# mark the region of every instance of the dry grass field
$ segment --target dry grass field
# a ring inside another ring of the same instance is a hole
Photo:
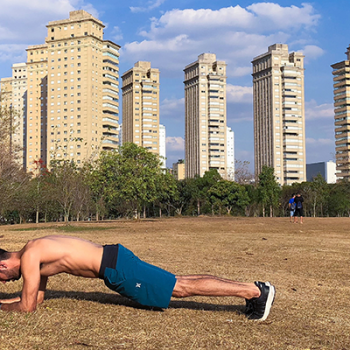
[[[130,221],[125,220],[101,223],[75,223],[68,227],[61,224],[52,224],[5,226],[0,227],[0,247],[10,250],[18,250],[30,239],[50,234],[63,234],[77,236],[103,244],[121,243],[135,252],[139,257],[174,273],[183,274],[207,273],[242,281],[267,280],[275,284],[277,291],[276,299],[269,318],[265,322],[248,321],[243,314],[244,300],[236,298],[218,298],[196,297],[180,300],[173,299],[168,310],[158,311],[138,308],[130,301],[107,289],[102,280],[89,280],[66,275],[53,276],[49,281],[45,302],[32,314],[25,314],[0,312],[0,350],[41,349],[197,349],[350,349],[350,319],[349,315],[350,297],[350,239],[350,218],[306,218],[303,225],[289,223],[289,218],[220,218],[200,217],[194,218]],[[0,285],[0,298],[7,298],[18,294],[21,289],[21,282]]]

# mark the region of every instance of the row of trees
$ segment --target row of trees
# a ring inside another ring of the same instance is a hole
[[[223,214],[244,214],[246,207],[249,203],[249,197],[244,186],[234,182],[223,180],[216,171],[207,172],[204,176],[178,182],[170,173],[161,171],[159,157],[132,143],[127,143],[116,152],[103,152],[97,161],[78,168],[74,162],[57,160],[52,163],[49,171],[41,161],[36,162],[35,177],[25,173],[13,164],[17,171],[10,176],[0,176],[0,183],[7,195],[0,198],[0,213],[3,220],[21,222],[29,220],[33,221],[78,220],[92,218],[97,220],[106,218],[152,216],[173,215],[180,215],[184,213],[191,215],[197,215],[202,213]]]
[[[105,152],[94,162],[78,168],[74,162],[55,160],[48,170],[40,160],[36,164],[35,177],[22,171],[15,161],[6,160],[1,155],[0,170],[0,218],[5,222],[45,221],[94,220],[123,217],[140,217],[169,215],[199,215],[204,214],[219,215],[266,216],[286,216],[288,211],[288,201],[292,193],[301,192],[304,197],[304,208],[307,216],[350,216],[350,184],[346,182],[331,185],[327,184],[321,176],[317,176],[313,181],[281,187],[277,184],[272,168],[264,167],[256,184],[242,184],[222,179],[216,170],[207,171],[203,176],[178,181],[170,174],[161,170],[159,158],[143,148],[128,142],[117,152]]]

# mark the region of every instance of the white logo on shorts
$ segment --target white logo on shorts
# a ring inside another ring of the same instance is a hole
[[[136,287],[135,285],[136,288],[141,288],[141,283],[136,283]]]

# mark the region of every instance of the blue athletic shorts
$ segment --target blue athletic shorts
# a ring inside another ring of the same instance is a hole
[[[160,268],[142,261],[129,250],[120,244],[116,245],[112,245],[104,246],[104,249],[100,273],[100,278],[103,278],[106,286],[112,290],[142,305],[146,306],[162,308],[167,308],[169,304],[176,281],[175,275]],[[105,254],[112,255],[106,258]]]

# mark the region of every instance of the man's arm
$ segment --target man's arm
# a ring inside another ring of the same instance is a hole
[[[37,299],[37,304],[41,304],[44,300],[44,299],[48,277],[44,276],[41,276],[39,288]]]
[[[47,278],[41,278],[40,273],[40,259],[37,252],[28,251],[23,254],[21,258],[21,269],[23,280],[23,284],[22,293],[21,297],[19,301],[1,305],[1,311],[11,311],[32,312],[36,310],[37,303],[43,301],[44,297],[45,287],[46,289]]]
[[[40,282],[39,290],[37,298],[37,304],[41,304],[44,300],[44,296],[45,294],[48,277],[46,277],[42,276]],[[15,302],[19,302],[21,301],[21,297],[17,297],[9,299],[2,299],[0,300],[0,304],[10,304]]]

